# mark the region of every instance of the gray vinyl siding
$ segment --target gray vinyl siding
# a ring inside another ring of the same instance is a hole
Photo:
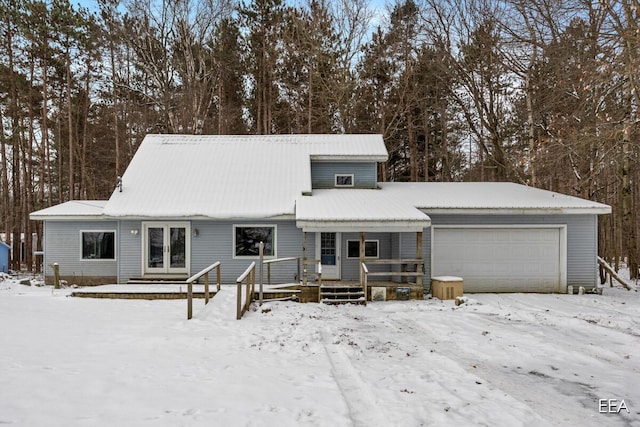
[[[339,162],[311,161],[311,168],[312,188],[317,189],[335,188],[335,174],[354,174],[354,188],[376,188],[377,182],[377,164],[374,162]]]
[[[191,228],[198,228],[198,236],[191,239],[191,257],[192,275],[216,261],[221,261],[221,274],[223,283],[234,283],[237,279],[254,260],[258,266],[258,258],[233,258],[234,251],[233,244],[233,225],[277,225],[276,242],[276,254],[277,258],[296,257],[302,257],[302,231],[295,226],[295,221],[271,221],[255,220],[253,221],[192,221]],[[293,283],[297,270],[296,261],[287,261],[271,265],[271,271],[272,283]],[[267,271],[265,266],[264,273],[265,283]],[[256,282],[258,279],[259,270],[256,270]]]
[[[50,264],[59,263],[60,275],[66,277],[110,277],[115,277],[117,272],[117,261],[121,255],[118,250],[117,242],[119,238],[116,221],[45,221],[43,249],[45,254],[44,263],[44,271],[46,276],[54,275]],[[116,260],[81,260],[81,231],[114,231],[116,242]]]
[[[257,258],[233,258],[233,225],[277,225],[276,248],[278,258],[302,256],[302,231],[295,227],[295,221],[277,221],[253,220],[251,221],[191,221],[191,232],[198,230],[197,236],[191,236],[191,255],[190,274],[194,274],[217,261],[221,261],[221,279],[224,284],[233,284],[236,280],[253,261],[258,262]],[[120,273],[119,282],[124,283],[131,278],[142,277],[142,221],[122,221],[121,226],[122,231],[121,250],[123,256],[120,261]],[[272,283],[292,282],[297,271],[296,261],[288,261],[272,265]],[[131,234],[130,229],[140,230],[137,235]],[[264,271],[266,282],[266,267]],[[260,274],[258,269],[255,274]]]
[[[567,226],[567,285],[593,287],[597,285],[597,216],[593,215],[455,215],[429,214],[433,225],[527,225],[546,224]],[[401,257],[407,258],[415,255],[415,233],[401,233],[400,238]],[[425,261],[425,277],[431,277],[431,231],[426,228],[423,238]]]
[[[119,283],[125,283],[131,278],[139,278],[142,274],[142,250],[141,246],[143,241],[141,221],[123,220],[120,223],[120,228],[119,251],[122,255],[119,260],[119,275],[118,279]],[[137,234],[132,234],[132,230],[137,230]]]
[[[359,233],[342,233],[341,248],[341,270],[342,280],[359,280],[359,258],[347,258],[347,241],[352,240],[359,241]],[[390,259],[392,252],[391,247],[392,233],[366,233],[365,240],[378,240],[379,259]],[[380,272],[389,271],[390,265],[368,265],[369,272]],[[388,277],[382,277],[375,276],[370,280],[388,280]]]

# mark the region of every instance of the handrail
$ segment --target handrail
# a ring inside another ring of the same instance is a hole
[[[285,258],[281,258],[271,259],[263,261],[263,264],[267,264],[285,261],[297,260],[301,258],[299,257],[289,257]]]
[[[267,266],[267,281],[268,285],[271,285],[271,264],[288,261],[297,261],[297,273],[296,277],[299,282],[300,278],[300,269],[301,257],[286,257],[284,258],[280,258],[265,260],[261,263]],[[262,275],[261,277],[261,284],[262,282]]]
[[[255,268],[256,264],[254,260],[244,272],[243,274],[236,279],[237,289],[237,320],[240,320],[245,312],[249,309],[254,295],[255,283]],[[246,282],[246,295],[244,305],[242,301],[242,288],[243,282]]]
[[[251,271],[251,270],[255,268],[255,261],[251,263],[243,273],[243,274],[236,279],[236,282],[242,282],[247,276]]]
[[[221,283],[220,266],[221,263],[219,261],[214,263],[192,276],[186,280],[187,286],[187,298],[188,302],[187,313],[187,319],[192,319],[193,297],[193,283],[201,277],[204,276],[205,300],[205,305],[208,304],[210,298],[209,289],[209,274],[213,269],[217,270],[216,274],[217,278],[217,292],[219,292]]]

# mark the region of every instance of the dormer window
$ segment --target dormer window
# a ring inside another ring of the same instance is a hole
[[[354,174],[335,174],[335,187],[354,187]]]

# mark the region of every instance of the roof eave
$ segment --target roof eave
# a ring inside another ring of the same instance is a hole
[[[403,220],[384,221],[352,220],[335,220],[331,221],[323,220],[303,220],[297,219],[296,226],[306,232],[322,232],[326,231],[337,232],[422,232],[425,228],[429,228],[431,224],[431,220],[421,220],[417,221]]]
[[[541,207],[521,208],[462,208],[458,207],[452,208],[430,208],[420,207],[419,210],[426,214],[457,214],[480,215],[527,215],[531,214],[540,215],[548,214],[555,215],[582,215],[587,214],[592,215],[611,214],[611,206],[597,206],[599,207],[563,208],[545,208]]]
[[[30,214],[29,219],[33,221],[58,220],[74,220],[78,221],[85,220],[105,220],[113,219],[101,214],[97,215],[83,215],[79,214],[73,215],[62,215],[52,214],[50,215],[46,214],[42,215],[36,214]]]
[[[310,155],[310,159],[313,161],[338,161],[361,162],[386,162],[388,159],[388,155]]]

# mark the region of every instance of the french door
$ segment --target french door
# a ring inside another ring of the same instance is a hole
[[[143,225],[143,274],[188,275],[190,263],[190,223],[186,222],[145,222]]]

